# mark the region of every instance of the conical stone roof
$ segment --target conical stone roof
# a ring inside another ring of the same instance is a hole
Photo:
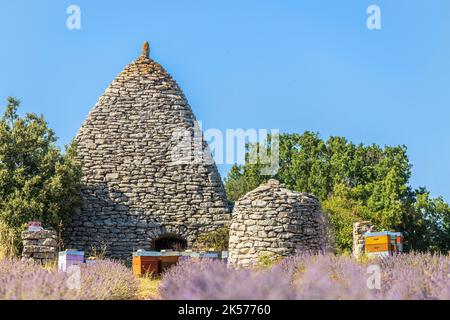
[[[180,145],[180,131],[194,142],[198,139],[195,117],[184,95],[174,80],[159,64],[150,59],[148,43],[145,43],[140,57],[125,68],[110,85],[90,113],[75,138],[78,156],[82,164],[84,205],[79,213],[75,215],[64,231],[63,236],[66,247],[88,250],[92,247],[106,246],[108,255],[119,258],[130,258],[132,251],[140,248],[151,249],[155,239],[166,236],[176,237],[187,241],[188,248],[195,245],[198,235],[229,223],[230,215],[223,185],[214,162],[209,159],[179,162],[174,161],[174,153]],[[207,146],[200,133],[200,151],[208,155]],[[193,143],[183,149],[198,154],[198,148]]]

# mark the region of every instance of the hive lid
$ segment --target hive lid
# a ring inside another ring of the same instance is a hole
[[[69,255],[84,256],[84,251],[80,251],[72,249],[67,249],[67,250],[59,252],[59,254],[60,256]]]
[[[165,251],[163,252],[162,250],[161,255],[164,256],[181,256],[182,254],[182,252],[178,251]]]
[[[139,250],[135,252],[134,251],[133,256],[161,256],[161,253],[157,251],[151,251]]]
[[[368,232],[364,234],[364,237],[368,237],[385,236],[387,235],[392,236],[396,236],[400,235],[401,237],[401,233],[399,232],[383,231],[381,232]]]

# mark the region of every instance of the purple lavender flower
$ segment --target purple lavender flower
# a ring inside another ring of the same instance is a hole
[[[47,270],[40,265],[30,262],[24,262],[15,259],[11,260],[0,260],[0,299],[17,300],[33,300],[37,299],[54,300],[60,300],[75,299],[84,300],[115,299],[131,299],[135,297],[138,289],[138,284],[136,279],[128,268],[118,263],[106,260],[100,261],[93,265],[85,265],[80,268],[79,288],[74,288],[69,285],[71,275],[55,270]]]
[[[329,255],[301,255],[285,259],[268,270],[236,269],[216,261],[189,261],[181,263],[170,270],[164,276],[160,288],[161,299],[353,299],[450,299],[450,260],[448,256],[412,253],[391,257],[381,260],[373,260],[367,263],[360,263],[348,257]],[[368,265],[376,265],[379,272],[380,288],[371,288],[368,284],[369,275],[368,270]]]

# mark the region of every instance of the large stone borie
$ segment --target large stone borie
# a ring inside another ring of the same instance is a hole
[[[78,156],[82,164],[84,186],[82,191],[84,204],[80,212],[75,215],[64,231],[63,236],[66,247],[88,251],[95,247],[106,247],[109,257],[131,259],[131,251],[138,249],[159,249],[174,244],[189,248],[195,246],[199,234],[217,229],[229,223],[230,217],[228,205],[222,182],[214,162],[210,159],[207,147],[200,134],[200,147],[206,161],[174,161],[174,150],[179,152],[179,132],[187,134],[195,140],[199,138],[194,114],[178,85],[160,65],[149,58],[149,48],[146,42],[141,56],[125,68],[102,95],[82,126],[75,139]],[[194,145],[185,146],[183,151],[194,154],[199,149]]]

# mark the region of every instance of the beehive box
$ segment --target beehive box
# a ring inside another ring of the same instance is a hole
[[[163,273],[178,262],[181,255],[181,252],[173,251],[170,251],[166,252],[161,252],[161,256],[159,257],[160,265],[159,263],[160,272]]]
[[[383,244],[387,244],[391,243],[391,239],[390,235],[365,235],[365,245],[372,245]]]
[[[76,265],[80,265],[84,263],[84,253],[83,251],[71,250],[64,250],[66,251],[59,252],[58,259],[58,270],[64,271],[65,272],[72,266]]]
[[[371,256],[378,255],[382,253],[385,255],[389,255],[393,252],[394,248],[392,242],[392,233],[387,231],[382,232],[369,232],[364,235],[364,241],[365,253]]]
[[[160,272],[159,262],[159,258],[162,254],[160,252],[139,250],[133,254],[132,265],[133,274],[140,276],[147,274],[156,274]]]
[[[393,252],[399,253],[402,252],[403,247],[402,244],[402,233],[398,232],[393,232],[389,235],[391,236],[391,242],[393,250]]]
[[[381,252],[388,252],[388,254],[391,250],[391,244],[387,243],[382,243],[384,244],[369,244],[365,246],[365,251],[366,253]]]
[[[226,264],[228,261],[228,251],[222,251],[221,254],[221,258]]]
[[[377,232],[367,233],[364,235],[365,243],[365,252],[368,254],[379,254],[384,253],[384,255],[393,255],[391,254],[402,252],[402,234],[399,232],[382,231],[384,232]]]

